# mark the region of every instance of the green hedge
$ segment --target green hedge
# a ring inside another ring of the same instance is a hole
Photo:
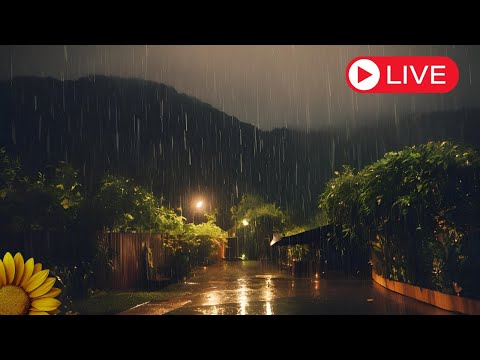
[[[418,146],[407,147],[400,151],[387,153],[383,158],[359,171],[346,167],[327,183],[325,192],[320,196],[320,206],[325,212],[330,223],[342,226],[345,237],[358,248],[371,245],[373,265],[380,274],[392,279],[450,293],[458,292],[461,286],[463,296],[480,296],[480,248],[478,230],[480,226],[480,154],[471,147],[445,142],[431,142]]]

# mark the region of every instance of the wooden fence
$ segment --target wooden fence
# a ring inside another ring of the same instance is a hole
[[[148,287],[155,281],[175,280],[184,274],[185,270],[170,250],[164,246],[165,241],[161,234],[137,233],[101,233],[89,238],[81,235],[58,232],[38,232],[10,233],[0,232],[0,258],[8,251],[13,255],[17,252],[21,252],[25,259],[32,257],[50,267],[57,265],[73,267],[78,265],[87,259],[94,267],[94,282],[92,286],[99,289],[136,289]],[[149,259],[154,268],[149,270]]]
[[[111,267],[105,262],[100,263],[103,268],[96,269],[99,274],[110,274],[103,277],[99,277],[98,286],[102,288],[125,289],[143,288],[148,287],[148,283],[159,280],[166,280],[175,278],[177,274],[177,264],[171,251],[164,246],[164,240],[161,234],[135,233],[104,233],[99,236],[99,242],[106,248],[111,250],[113,260]],[[154,270],[154,275],[148,269],[148,258],[150,260]],[[147,254],[151,250],[150,256]]]

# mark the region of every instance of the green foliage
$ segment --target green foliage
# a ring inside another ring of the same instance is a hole
[[[200,247],[204,247],[208,249],[208,252],[215,250],[220,246],[227,241],[227,233],[216,224],[216,212],[204,214],[208,221],[198,224],[190,223],[183,225],[183,233],[179,236],[168,239],[167,244],[174,252],[185,251],[190,253]]]
[[[342,173],[335,172],[336,177],[330,180],[326,185],[326,189],[320,198],[320,206],[327,219],[334,224],[349,224],[354,225],[359,213],[359,198],[363,184],[364,178],[358,174],[351,168],[345,165]],[[346,229],[348,233],[353,233],[353,229]]]
[[[19,174],[21,170],[20,162],[17,160],[13,160],[9,157],[4,148],[0,148],[0,199],[4,199],[7,195],[12,189],[16,180],[18,179]]]
[[[56,168],[53,180],[49,187],[49,191],[51,191],[62,207],[66,210],[78,207],[82,201],[81,188],[82,187],[78,179],[78,173],[71,165],[64,162],[59,162]]]
[[[348,168],[329,181],[320,199],[320,206],[332,224],[341,225],[346,236],[360,243],[374,245],[373,259],[376,270],[391,278],[452,293],[452,283],[458,281],[462,271],[462,266],[469,256],[462,247],[472,225],[480,224],[480,157],[473,149],[445,141],[404,148],[401,152],[389,152],[380,160],[358,172]]]
[[[274,203],[266,203],[261,197],[251,194],[244,194],[238,205],[231,207],[232,219],[234,225],[235,233],[237,237],[245,240],[247,244],[246,252],[246,256],[251,259],[258,257],[266,256],[269,252],[269,242],[275,232],[283,232],[287,224],[287,218],[284,212]],[[247,223],[247,226],[244,222],[244,219]]]
[[[159,204],[154,194],[135,184],[129,179],[108,175],[102,180],[100,188],[94,198],[94,210],[98,223],[110,231],[133,232],[142,232],[153,231],[166,235],[165,246],[169,247],[175,254],[196,254],[199,248],[207,248],[209,253],[216,249],[225,241],[227,236],[226,232],[216,225],[216,213],[205,214],[207,221],[201,224],[185,223],[185,218],[176,214],[174,210]]]
[[[327,216],[324,211],[319,211],[315,213],[314,213],[312,217],[308,220],[306,225],[307,229],[311,229],[320,227],[326,225],[328,225],[328,220]]]
[[[99,215],[99,220],[102,226],[111,231],[129,231],[134,232],[151,231],[155,231],[171,235],[180,235],[183,231],[183,224],[184,218],[178,215],[172,210],[163,206],[160,206],[153,193],[135,184],[132,180],[117,176],[107,175],[101,182],[100,188],[93,200],[95,212]]]
[[[368,249],[367,243],[363,240],[362,233],[365,229],[363,224],[359,216],[360,206],[360,197],[365,179],[353,169],[347,166],[343,166],[343,173],[335,172],[336,177],[330,180],[326,185],[326,189],[320,197],[320,207],[328,223],[342,226],[342,237],[332,236],[329,240],[337,249],[340,253],[344,254],[350,251],[359,254],[364,254]]]
[[[231,208],[232,219],[236,227],[241,227],[244,219],[245,219],[251,224],[256,222],[260,223],[266,221],[272,222],[273,231],[281,231],[285,226],[287,220],[286,216],[280,208],[273,203],[265,203],[259,196],[251,194],[244,194],[239,204]]]
[[[289,236],[304,232],[314,228],[306,225],[289,225],[283,233],[284,236]]]
[[[62,285],[64,304],[71,303],[72,298],[85,298],[90,294],[94,281],[107,284],[111,272],[104,269],[113,270],[115,253],[104,241],[97,241],[97,231],[104,230],[119,232],[154,232],[162,234],[165,240],[164,244],[172,249],[176,256],[175,263],[176,275],[185,274],[193,263],[210,262],[215,257],[219,246],[226,242],[227,233],[216,225],[216,213],[205,214],[206,222],[199,224],[185,224],[185,218],[177,214],[174,210],[162,205],[162,199],[158,200],[153,193],[123,177],[108,175],[101,180],[97,191],[93,194],[86,193],[84,199],[77,171],[69,164],[60,161],[56,166],[48,166],[34,177],[22,177],[20,163],[9,158],[4,149],[0,149],[0,230],[15,231],[57,231],[65,234],[72,233],[78,235],[78,257],[73,264],[52,266],[52,272]],[[149,279],[153,278],[156,269],[153,262],[152,249],[148,247],[145,255]],[[67,312],[68,308],[63,307],[62,311]]]
[[[185,218],[181,216],[177,215],[175,211],[171,209],[164,206],[160,206],[157,210],[157,223],[155,229],[158,233],[166,234],[172,236],[178,236],[183,234],[184,230],[184,224]]]
[[[288,249],[288,258],[294,261],[304,261],[306,258],[310,250],[309,245],[308,245],[296,244],[298,245],[289,246]]]
[[[53,169],[53,173],[50,177],[43,173],[38,173],[36,178],[19,177],[20,165],[15,165],[15,176],[10,172],[8,191],[0,199],[0,212],[4,221],[4,227],[14,231],[37,230],[55,230],[60,231],[64,230],[76,220],[78,209],[83,199],[77,172],[68,164],[61,162]]]
[[[211,246],[217,247],[226,242],[227,233],[218,226],[216,224],[216,216],[211,214],[206,214],[208,221],[203,223],[197,224],[188,224],[188,227],[185,232],[185,236],[188,238],[192,238],[198,241],[206,241],[212,244]]]
[[[307,256],[310,251],[310,246],[303,244],[297,244],[299,245],[287,246],[286,252],[289,264],[291,265],[291,261],[301,261],[305,260]],[[295,225],[291,224],[284,230],[283,235],[288,236],[294,235],[310,230],[318,226],[312,220],[309,225]]]
[[[78,173],[71,165],[64,162],[59,162],[53,170],[53,175],[49,177],[39,172],[36,180],[30,182],[27,191],[33,195],[44,199],[48,199],[49,203],[42,206],[46,211],[46,216],[43,223],[41,221],[40,226],[45,229],[61,230],[65,230],[71,223],[76,221],[78,209],[83,199],[81,192],[82,187],[78,179]],[[36,203],[29,202],[25,206],[36,207]]]
[[[145,229],[150,229],[155,221],[154,210],[158,206],[155,202],[154,198],[140,187],[135,186],[131,180],[125,178],[108,175],[101,180],[100,188],[93,200],[95,209],[103,226],[110,231],[141,231]]]

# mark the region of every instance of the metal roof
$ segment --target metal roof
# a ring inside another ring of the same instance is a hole
[[[319,242],[323,239],[327,239],[329,236],[335,232],[336,228],[334,225],[326,225],[321,227],[316,228],[300,233],[294,235],[286,236],[282,236],[281,234],[275,233],[270,244],[272,246],[281,246],[303,244],[310,244],[314,243]]]

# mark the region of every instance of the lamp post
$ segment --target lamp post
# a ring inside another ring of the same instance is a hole
[[[193,220],[194,225],[195,223],[195,217],[196,213],[203,210],[205,206],[205,203],[203,199],[200,199],[194,202]]]
[[[241,232],[243,239],[243,246],[242,253],[240,257],[242,260],[242,261],[246,259],[245,250],[246,252],[245,246],[245,242],[246,236],[245,232]],[[244,218],[243,218],[241,222],[241,224],[244,228],[248,226],[249,224],[249,223],[248,219]],[[238,240],[239,240],[237,235],[237,252],[239,251]],[[238,254],[237,255],[238,257]]]

